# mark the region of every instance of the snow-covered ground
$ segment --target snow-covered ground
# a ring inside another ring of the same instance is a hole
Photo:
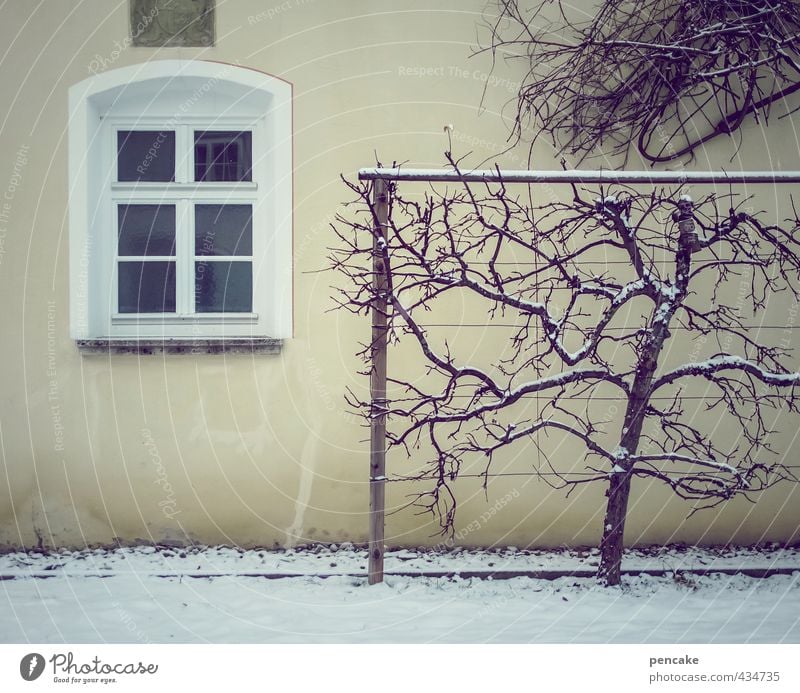
[[[626,570],[667,569],[667,576],[628,576],[620,588],[602,589],[590,578],[563,577],[552,580],[517,577],[506,580],[456,577],[421,577],[413,573],[508,571],[594,570],[597,562],[597,550],[548,552],[515,550],[435,552],[402,550],[388,553],[386,563],[387,577],[383,585],[367,586],[364,576],[366,552],[346,546],[285,551],[245,551],[226,547],[179,549],[147,547],[51,553],[11,553],[0,556],[0,617],[0,641],[48,643],[277,642],[366,642],[703,643],[800,643],[800,553],[797,549],[747,550],[670,549],[628,552],[623,565]],[[793,573],[761,578],[719,574],[697,575],[671,571],[720,568],[751,569],[780,568]],[[303,576],[266,579],[275,574]]]

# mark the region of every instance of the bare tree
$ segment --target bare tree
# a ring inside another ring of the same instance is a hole
[[[520,87],[515,112],[514,134],[520,139],[527,131],[548,134],[560,149],[582,158],[603,153],[628,155],[631,144],[648,162],[666,162],[692,155],[699,146],[720,135],[733,135],[749,115],[767,124],[772,107],[800,88],[800,2],[781,0],[647,0],[640,1],[602,0],[591,19],[551,2],[524,3],[517,0],[498,0],[499,12],[489,26],[490,39],[484,50],[496,59],[523,62],[526,72]]]
[[[334,228],[342,242],[331,254],[331,264],[347,279],[337,294],[339,307],[363,315],[378,299],[371,259],[378,252],[386,268],[387,323],[391,340],[413,340],[428,371],[423,379],[403,375],[399,365],[389,369],[394,398],[387,403],[389,444],[429,458],[413,478],[428,484],[414,501],[439,519],[443,533],[452,533],[457,503],[453,485],[464,465],[481,459],[485,484],[492,475],[492,461],[503,450],[540,448],[543,462],[532,471],[569,492],[581,483],[607,483],[607,503],[601,541],[600,581],[608,585],[619,584],[624,531],[632,478],[659,481],[697,509],[713,507],[736,496],[751,498],[779,481],[793,478],[779,451],[772,450],[770,409],[797,413],[798,374],[793,370],[789,342],[771,343],[751,329],[754,313],[765,309],[773,296],[800,297],[800,256],[795,219],[786,228],[762,222],[727,195],[708,194],[695,204],[676,189],[643,194],[624,187],[594,195],[573,185],[571,200],[541,200],[541,187],[461,183],[442,191],[439,185],[408,195],[391,184],[387,240],[372,247],[375,218],[370,184],[348,184],[356,196],[357,213],[339,216]],[[446,296],[456,294],[488,321],[514,322],[513,336],[490,364],[469,362],[472,344],[435,339],[424,321]],[[586,460],[586,472],[580,478],[565,472],[542,443],[549,437],[577,442]],[[623,403],[625,416],[620,423],[603,414],[598,393],[611,389]],[[677,333],[685,363],[665,368],[663,362]],[[726,419],[742,433],[717,435],[717,421]],[[369,403],[350,392],[350,402],[369,418]],[[700,416],[691,407],[699,390],[706,412]],[[526,399],[541,397],[541,407],[532,415]],[[369,367],[370,344],[361,353]]]

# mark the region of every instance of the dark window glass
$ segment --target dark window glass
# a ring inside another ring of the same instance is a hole
[[[206,182],[229,182],[252,181],[252,144],[250,132],[225,131],[227,132],[196,131],[194,143],[195,163],[195,181]]]
[[[137,181],[148,182],[170,182],[175,180],[175,131],[117,131],[118,163],[118,181],[123,182]]]
[[[199,261],[195,265],[195,310],[200,313],[207,312],[252,312],[252,266],[251,262]]]
[[[176,309],[176,263],[169,261],[119,261],[118,289],[119,313],[174,313]]]
[[[118,255],[139,256],[152,255],[175,256],[175,235],[176,213],[175,205],[155,205],[132,204],[128,205],[118,205]]]
[[[235,204],[197,204],[195,208],[195,255],[211,255],[221,256],[252,255],[252,206]]]

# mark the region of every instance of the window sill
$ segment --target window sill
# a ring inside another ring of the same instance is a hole
[[[187,354],[191,355],[214,354],[280,354],[284,340],[272,338],[188,338],[144,338],[142,339],[89,339],[76,341],[77,346],[82,355],[121,354],[151,355],[156,354]]]
[[[136,181],[134,182],[114,182],[110,184],[111,192],[116,193],[143,193],[150,192],[156,194],[160,197],[168,197],[170,193],[196,193],[223,192],[227,193],[239,191],[253,194],[258,191],[258,184],[254,182],[244,182],[240,181],[222,182],[215,181],[207,182],[177,182],[167,181],[155,183]]]
[[[257,322],[259,317],[257,313],[196,313],[184,315],[176,314],[117,313],[116,313],[112,317],[112,325],[132,324],[137,325],[151,325],[208,324],[253,324]]]

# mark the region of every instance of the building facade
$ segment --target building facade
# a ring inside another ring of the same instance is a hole
[[[366,540],[368,503],[368,432],[343,401],[348,388],[364,393],[368,384],[355,353],[369,338],[369,319],[331,310],[333,275],[323,271],[334,238],[330,226],[353,195],[340,180],[378,161],[441,168],[450,133],[453,149],[475,166],[488,159],[508,168],[527,168],[527,148],[507,150],[509,105],[515,101],[520,74],[476,50],[493,7],[480,0],[442,3],[373,1],[295,0],[273,4],[248,0],[189,3],[199,15],[171,15],[158,3],[109,3],[104,0],[40,4],[11,0],[0,9],[0,75],[5,103],[0,139],[4,165],[0,173],[0,284],[3,303],[0,408],[0,546],[64,546],[167,541],[269,546]],[[467,545],[584,545],[598,542],[604,488],[586,489],[568,499],[533,476],[494,479],[485,495],[479,478],[459,481],[458,542]],[[688,507],[653,490],[632,505],[628,541],[642,543],[796,541],[800,522],[800,491],[790,484],[771,490],[756,507],[742,501],[686,519]],[[800,170],[800,155],[791,117],[770,124],[748,123],[738,151],[725,139],[708,144],[694,168]],[[434,519],[402,507],[412,487],[390,484],[387,542],[393,545],[438,544]],[[539,142],[534,155],[537,169],[559,168],[557,151]],[[796,305],[776,305],[776,321],[793,324]],[[788,460],[799,449],[793,430],[780,438]],[[522,455],[507,464],[506,471],[529,471],[531,462]],[[768,193],[758,202],[782,209],[786,201]],[[414,463],[398,457],[389,459],[399,473]],[[143,238],[140,227],[157,230]]]

